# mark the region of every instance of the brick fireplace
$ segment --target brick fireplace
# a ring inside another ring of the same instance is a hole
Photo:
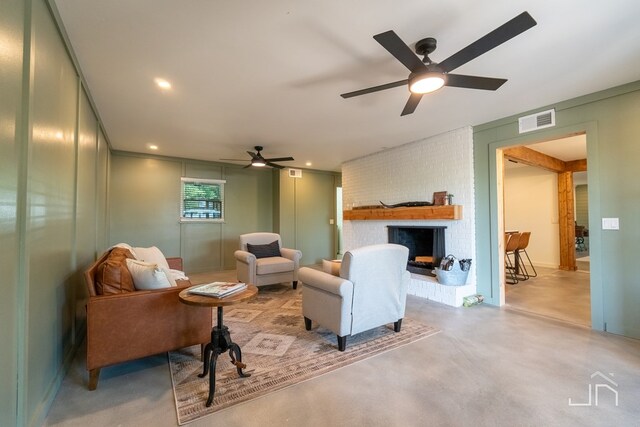
[[[410,227],[438,227],[445,236],[444,255],[452,254],[459,259],[468,258],[475,259],[475,212],[473,162],[473,134],[470,126],[439,135],[393,148],[344,163],[342,169],[343,205],[346,209],[357,206],[378,204],[382,201],[388,204],[416,201],[431,201],[435,191],[447,191],[454,195],[453,204],[463,206],[463,217],[459,220],[344,220],[342,234],[344,251],[372,244],[389,242],[389,227],[398,227],[406,229]],[[466,286],[457,287],[440,285],[433,277],[422,274],[412,273],[409,294],[456,306],[461,305],[463,296],[475,293],[476,289],[475,265],[473,263]]]
[[[439,266],[440,262],[445,255],[445,232],[446,226],[388,226],[388,239],[389,243],[394,243],[406,246],[409,250],[409,258],[407,268],[410,272],[423,275],[434,276],[432,271],[435,267]]]

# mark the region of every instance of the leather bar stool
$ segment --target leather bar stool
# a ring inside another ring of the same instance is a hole
[[[519,281],[518,277],[519,269],[519,261],[517,255],[517,251],[521,234],[522,233],[512,233],[504,237],[506,238],[505,252],[505,272],[507,277],[512,281],[506,280],[507,283],[512,284],[517,284]],[[513,255],[513,263],[511,260],[510,255]]]
[[[518,277],[525,280],[531,277],[537,277],[537,273],[526,250],[528,246],[530,240],[531,232],[522,232],[519,241],[515,254],[519,262],[519,265],[523,273],[518,272]],[[525,255],[532,270],[533,274],[531,275],[526,267],[522,254]]]

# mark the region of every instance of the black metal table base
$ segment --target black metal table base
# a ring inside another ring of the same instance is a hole
[[[246,366],[242,361],[241,349],[237,344],[232,342],[228,328],[223,325],[223,306],[217,307],[217,326],[213,327],[211,333],[211,342],[206,345],[204,351],[204,368],[203,373],[198,375],[202,379],[209,373],[209,395],[206,404],[207,408],[212,405],[215,391],[215,373],[218,356],[219,356],[228,350],[231,361],[235,366],[240,377],[248,377],[251,375],[242,371]]]

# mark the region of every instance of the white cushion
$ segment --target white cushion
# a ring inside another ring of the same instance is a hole
[[[131,259],[127,259],[126,261],[128,269],[133,279],[134,285],[137,290],[149,290],[167,288],[171,287],[172,285],[165,272],[154,263],[147,263],[140,261]]]
[[[156,264],[160,267],[169,270],[169,266],[167,261],[165,257],[158,247],[153,246],[148,248],[138,247],[134,247],[135,255],[136,259],[140,261]]]
[[[189,279],[183,271],[172,269],[169,270],[164,272],[166,273],[169,280],[172,284],[172,286],[176,286],[175,282],[178,280],[189,280]]]

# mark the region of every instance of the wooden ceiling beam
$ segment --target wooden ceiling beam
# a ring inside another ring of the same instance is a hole
[[[587,159],[578,159],[580,160],[569,161],[565,162],[565,171],[569,172],[582,172],[587,171]]]
[[[547,155],[523,146],[514,147],[503,150],[504,156],[507,159],[531,166],[537,167],[557,173],[563,173],[566,169],[565,161]]]

